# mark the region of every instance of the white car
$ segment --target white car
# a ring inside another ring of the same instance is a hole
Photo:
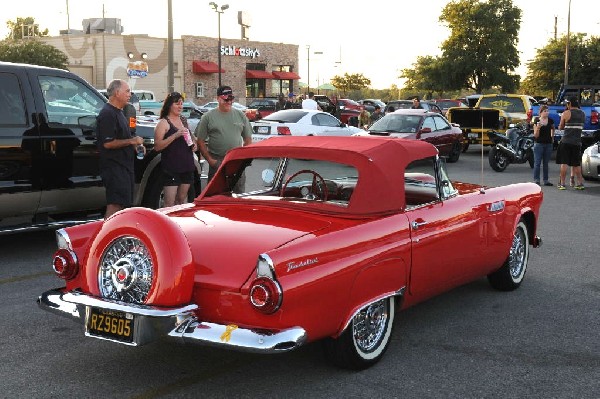
[[[218,102],[216,101],[212,101],[214,102],[209,102],[203,105],[198,107],[201,112],[205,113],[218,106]],[[232,106],[239,110],[244,111],[248,108],[247,107],[237,102],[233,102]]]
[[[330,114],[322,111],[301,109],[290,109],[275,112],[258,121],[251,122],[253,130],[252,140],[255,142],[263,140],[270,137],[284,136],[288,135],[297,136],[350,136],[363,130],[352,126],[346,125]]]

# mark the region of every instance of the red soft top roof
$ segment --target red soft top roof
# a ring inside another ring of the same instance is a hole
[[[275,157],[287,157],[301,159],[320,159],[354,166],[358,170],[359,181],[348,207],[339,209],[340,212],[360,215],[377,214],[395,212],[404,208],[404,171],[407,165],[415,160],[437,155],[438,151],[433,145],[419,141],[367,136],[356,136],[346,137],[293,136],[272,138],[244,147],[233,149],[227,155],[223,163],[223,168],[230,162],[243,159]],[[199,198],[200,199],[223,192],[225,180],[215,177]]]

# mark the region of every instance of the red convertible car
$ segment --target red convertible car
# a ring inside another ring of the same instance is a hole
[[[526,273],[530,248],[542,245],[536,231],[542,193],[539,186],[529,182],[493,188],[451,181],[435,147],[427,143],[376,137],[282,137],[231,150],[213,179],[193,203],[159,210],[128,208],[105,220],[57,230],[58,248],[52,266],[66,286],[44,292],[37,300],[40,307],[83,323],[86,336],[137,346],[162,338],[245,351],[268,353],[286,352],[312,341],[323,340],[327,358],[344,368],[363,369],[379,361],[390,343],[396,311],[486,275],[493,288],[509,291],[519,287]],[[469,251],[456,250],[469,241]]]

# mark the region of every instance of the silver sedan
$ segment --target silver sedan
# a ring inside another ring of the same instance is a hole
[[[325,112],[313,110],[299,109],[292,109],[278,111],[267,116],[259,121],[252,122],[253,134],[252,138],[254,142],[260,141],[270,137],[286,136],[350,136],[363,130],[355,127],[346,125],[330,114]]]
[[[585,149],[582,156],[581,168],[584,179],[588,180],[593,179],[597,180],[600,179],[600,141],[590,146]]]

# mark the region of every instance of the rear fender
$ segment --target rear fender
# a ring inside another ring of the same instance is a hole
[[[191,253],[187,238],[177,224],[164,214],[147,208],[129,208],[115,214],[105,221],[97,236],[93,240],[88,260],[85,265],[85,273],[87,286],[83,290],[100,297],[100,291],[98,285],[98,268],[104,251],[113,240],[123,236],[133,236],[142,240],[149,250],[154,264],[154,275],[152,287],[145,304],[160,306],[177,306],[190,303],[194,279],[194,270]]]
[[[351,307],[343,319],[339,329],[334,337],[338,337],[347,327],[356,313],[369,304],[381,299],[391,296],[402,295],[407,284],[408,268],[403,258],[396,258],[394,259],[386,259],[385,261],[373,264],[362,270],[357,276],[350,291],[350,301]]]

